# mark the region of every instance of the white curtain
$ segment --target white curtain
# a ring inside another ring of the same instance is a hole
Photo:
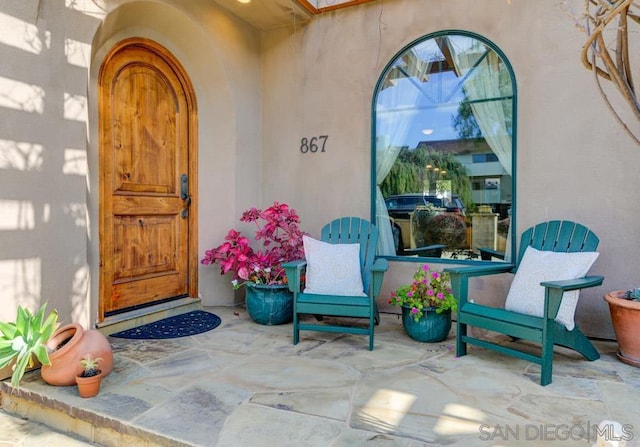
[[[377,137],[376,146],[376,180],[377,184],[376,191],[376,225],[379,230],[380,236],[377,251],[379,255],[396,255],[395,243],[391,226],[391,222],[381,190],[380,185],[389,173],[399,154],[401,149],[399,146],[392,146],[388,143],[389,139],[387,136]]]
[[[457,38],[448,38],[450,49],[457,74],[461,78],[465,78],[464,89],[471,106],[473,113],[485,139],[508,175],[512,175],[512,138],[507,125],[512,115],[512,101],[503,99],[490,100],[490,98],[499,98],[512,95],[510,79],[504,66],[495,52],[490,50],[483,44],[474,40],[474,45],[464,45],[470,40],[466,39],[461,40],[462,45],[457,45]],[[505,261],[510,262],[511,248],[511,220],[510,218],[505,256]],[[504,92],[500,87],[504,85],[507,86]]]
[[[458,77],[467,77],[464,83],[464,88],[468,99],[471,103],[471,108],[484,137],[508,175],[512,175],[512,139],[507,125],[512,115],[511,100],[486,100],[492,98],[499,98],[511,95],[510,81],[508,85],[508,91],[501,91],[501,78],[508,75],[497,54],[478,42],[474,45],[461,51],[457,49],[455,38],[449,38],[449,45]],[[478,100],[481,102],[472,102]]]
[[[391,170],[399,154],[413,123],[411,114],[416,114],[410,111],[415,104],[420,93],[419,89],[421,81],[429,68],[430,62],[420,60],[414,52],[410,51],[402,57],[388,73],[382,83],[383,88],[378,92],[376,106],[376,224],[379,230],[380,234],[377,255],[396,255],[396,251],[391,222],[380,186]]]

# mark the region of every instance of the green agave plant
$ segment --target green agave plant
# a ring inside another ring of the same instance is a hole
[[[50,362],[46,344],[56,329],[58,316],[57,311],[53,311],[45,318],[45,309],[48,304],[44,303],[35,315],[29,310],[19,306],[15,323],[11,322],[0,322],[0,368],[7,366],[15,359],[11,381],[13,387],[18,387],[27,367],[33,367],[35,357],[44,365],[48,365]]]

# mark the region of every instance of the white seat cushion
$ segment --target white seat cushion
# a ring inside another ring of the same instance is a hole
[[[320,241],[307,236],[303,236],[304,251],[307,264],[304,293],[328,295],[355,296],[367,296],[363,291],[360,262],[360,244],[333,244]]]
[[[505,309],[516,312],[540,317],[544,316],[544,302],[545,288],[539,284],[545,281],[567,280],[584,277],[600,253],[592,252],[565,253],[538,250],[532,247],[528,247],[525,252],[511,285],[505,304]],[[575,290],[564,293],[556,319],[559,323],[564,325],[569,331],[575,328],[574,315],[579,295],[579,290]]]

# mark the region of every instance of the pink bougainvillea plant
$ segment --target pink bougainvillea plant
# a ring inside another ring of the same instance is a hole
[[[201,263],[205,265],[216,264],[220,267],[221,274],[233,272],[232,284],[236,289],[249,282],[257,284],[274,285],[287,283],[285,272],[280,264],[290,261],[304,258],[304,252],[302,238],[305,233],[299,229],[300,219],[295,210],[284,204],[275,202],[272,206],[264,210],[252,208],[243,212],[240,221],[245,222],[254,222],[257,227],[255,234],[255,241],[261,245],[260,249],[254,249],[251,245],[251,240],[234,229],[229,231],[223,243],[217,247],[206,251]]]

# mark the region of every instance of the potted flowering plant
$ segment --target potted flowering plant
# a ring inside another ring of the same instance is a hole
[[[291,208],[286,204],[276,202],[271,206],[263,210],[252,208],[243,212],[240,222],[252,222],[256,224],[255,242],[262,246],[255,250],[251,245],[252,241],[234,228],[229,231],[223,243],[216,247],[206,251],[201,263],[205,265],[215,264],[219,266],[221,274],[233,273],[232,284],[235,290],[247,285],[246,302],[247,310],[252,319],[261,324],[282,324],[292,320],[292,294],[288,290],[286,275],[282,263],[304,258],[304,251],[302,238],[306,233],[300,230],[300,219],[295,209]]]
[[[424,342],[436,342],[445,340],[451,328],[451,312],[457,310],[457,299],[453,296],[450,281],[449,274],[430,269],[428,265],[424,264],[416,272],[411,283],[399,287],[396,291],[392,292],[389,300],[389,304],[402,306],[403,325],[409,336],[416,340]]]

